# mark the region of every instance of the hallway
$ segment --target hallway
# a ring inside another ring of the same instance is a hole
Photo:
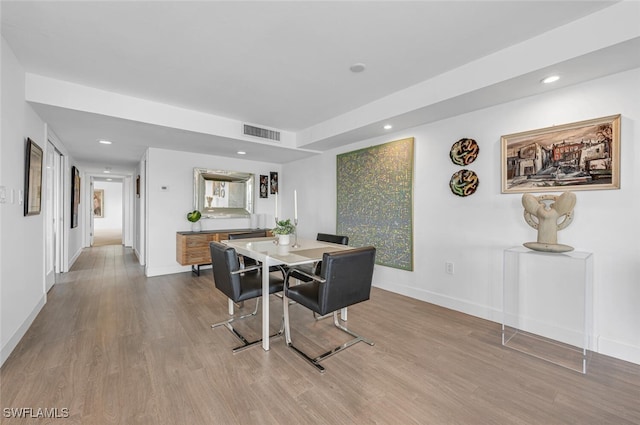
[[[122,229],[94,229],[93,245],[91,246],[95,247],[111,245],[122,245]]]

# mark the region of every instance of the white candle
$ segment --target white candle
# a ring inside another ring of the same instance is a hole
[[[278,213],[278,195],[276,191],[275,196],[275,217],[277,221]]]
[[[294,220],[296,220],[297,222],[298,217],[297,200],[297,190],[294,190]]]

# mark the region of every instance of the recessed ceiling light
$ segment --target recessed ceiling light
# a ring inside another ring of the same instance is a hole
[[[350,71],[354,73],[358,73],[362,72],[366,69],[366,65],[363,63],[356,63],[350,66]]]
[[[98,141],[100,144],[104,144],[108,145],[112,144],[112,142],[107,140],[100,140]]]
[[[110,178],[105,179],[108,181],[112,181],[114,179]]]
[[[247,153],[244,151],[238,151],[237,154],[240,155],[244,155]]]
[[[555,82],[559,80],[561,78],[557,75],[553,75],[545,78],[541,81],[542,83],[547,84]]]
[[[389,130],[393,128],[393,126],[389,124],[385,124],[383,128],[386,130]]]

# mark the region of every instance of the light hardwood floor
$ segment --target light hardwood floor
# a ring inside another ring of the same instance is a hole
[[[371,300],[350,308],[348,326],[375,341],[374,347],[361,343],[323,362],[328,370],[323,376],[284,346],[282,339],[274,339],[269,353],[256,347],[235,355],[230,351],[238,342],[225,328],[210,329],[210,324],[226,319],[226,300],[213,286],[211,270],[205,270],[199,278],[189,272],[146,279],[131,250],[116,245],[85,249],[70,272],[63,275],[48,295],[48,301],[34,323],[0,371],[1,423],[27,424],[273,424],[640,424],[640,366],[593,353],[586,376],[500,346],[500,325],[374,288]],[[293,341],[316,353],[348,339],[325,321],[315,322],[310,312],[299,306],[292,306]],[[70,418],[50,420],[6,418],[6,408],[68,408]],[[272,325],[276,330],[281,316],[281,300],[272,296]],[[321,348],[304,337],[314,334],[325,345]],[[259,318],[242,329],[259,331]]]

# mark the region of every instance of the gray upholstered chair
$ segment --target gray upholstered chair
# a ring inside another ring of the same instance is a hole
[[[262,339],[250,342],[231,325],[235,321],[256,316],[262,293],[262,274],[260,265],[254,265],[250,267],[241,268],[236,250],[218,242],[209,242],[215,287],[235,303],[240,303],[246,300],[256,299],[256,306],[252,313],[229,319],[212,325],[212,329],[223,325],[236,336],[244,344],[233,349],[234,353],[260,343]],[[269,294],[283,291],[283,280],[280,276],[269,275]],[[282,334],[282,329],[274,335],[274,337]]]
[[[373,346],[373,342],[353,332],[338,322],[338,310],[369,299],[370,295],[376,252],[374,247],[364,247],[324,254],[320,274],[310,274],[303,270],[292,268],[288,270],[285,280],[283,301],[285,337],[287,345],[322,372],[325,368],[318,363],[323,360],[361,341]],[[322,316],[333,312],[334,326],[355,338],[314,358],[311,357],[293,345],[291,337],[289,314],[289,299]],[[289,285],[289,279],[295,274],[304,274],[310,281],[294,285]]]

